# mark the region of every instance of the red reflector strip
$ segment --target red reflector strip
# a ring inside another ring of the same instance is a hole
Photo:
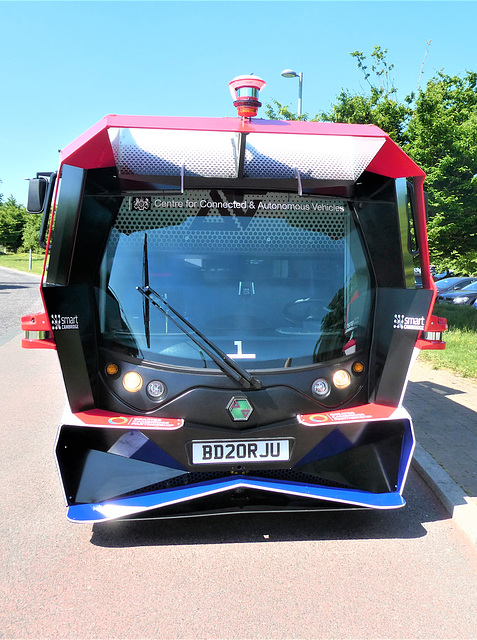
[[[104,411],[97,410],[91,411],[81,412],[74,414],[80,421],[87,425],[94,426],[102,426],[135,428],[148,429],[164,429],[169,430],[178,429],[182,427],[184,423],[184,419],[160,418],[140,416],[131,416],[119,415]]]
[[[305,426],[317,426],[321,424],[329,423],[358,422],[383,419],[391,417],[397,408],[382,405],[372,404],[367,405],[359,406],[349,410],[336,411],[332,411],[324,413],[320,413],[301,415],[297,416],[298,421]]]

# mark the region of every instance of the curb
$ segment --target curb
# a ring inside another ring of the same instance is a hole
[[[416,470],[440,501],[450,516],[468,538],[473,546],[477,548],[477,505],[463,490],[418,442],[416,446],[412,463]]]

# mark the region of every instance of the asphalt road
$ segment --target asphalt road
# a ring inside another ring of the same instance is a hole
[[[39,284],[40,280],[39,276],[32,275],[0,267],[0,345],[11,339],[14,335],[20,331],[20,317],[25,314],[41,310],[41,297],[39,293]]]
[[[143,638],[278,639],[371,639],[376,638],[477,639],[477,553],[413,470],[406,489],[407,507],[393,512],[353,511],[331,513],[230,516],[185,520],[76,525],[67,522],[53,456],[55,435],[65,398],[55,351],[21,350],[19,334],[0,345],[1,450],[0,491],[2,570],[0,574],[0,637],[7,639],[27,638],[124,639]],[[6,289],[3,269],[0,273],[0,309],[15,309],[36,300],[17,300],[31,280],[18,275]],[[20,315],[33,309],[20,308]]]

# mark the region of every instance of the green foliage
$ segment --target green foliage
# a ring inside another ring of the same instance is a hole
[[[2,254],[0,251],[0,266],[41,275],[43,271],[44,255],[40,255],[39,253],[32,253],[31,258],[31,271],[30,268],[30,257],[29,253],[23,253],[19,251],[15,253]]]
[[[408,128],[410,143],[407,153],[427,172],[426,188],[429,193],[430,218],[428,227],[431,261],[443,269],[453,269],[456,274],[477,273],[477,73],[467,72],[463,77],[446,75],[439,73],[427,83],[426,89],[419,94],[413,116]]]
[[[442,336],[446,343],[446,347],[444,350],[428,351],[421,352],[419,358],[430,364],[436,369],[442,368],[451,370],[464,377],[477,378],[477,333],[474,331],[455,328],[451,328]]]
[[[296,113],[291,111],[288,105],[283,105],[278,101],[272,98],[272,104],[268,104],[265,113],[268,118],[278,120],[299,120],[324,121],[360,124],[374,124],[384,130],[398,143],[402,145],[407,142],[406,125],[412,114],[411,105],[414,95],[408,96],[403,103],[399,103],[396,96],[397,91],[391,77],[391,71],[395,65],[388,65],[386,58],[387,50],[375,45],[371,56],[373,61],[369,71],[363,52],[355,51],[350,54],[357,59],[358,68],[362,71],[365,80],[369,86],[369,94],[360,94],[352,93],[343,88],[337,97],[330,111],[320,113],[311,118],[306,114],[298,117]]]
[[[43,252],[40,248],[38,239],[41,222],[41,216],[37,215],[28,214],[24,206],[17,203],[14,197],[11,195],[5,203],[4,196],[0,192],[0,245],[10,251],[17,252],[20,247],[27,251],[32,250],[38,252]]]
[[[26,209],[21,205],[17,204],[15,199],[11,195],[6,202],[0,201],[0,244],[15,252],[16,252],[22,243],[22,236],[26,218]]]
[[[41,223],[41,215],[31,214],[27,214],[25,223],[22,234],[22,246],[25,251],[31,250],[38,252],[42,252],[45,250],[40,250],[39,241],[39,235]]]
[[[320,113],[320,119],[325,121],[360,124],[373,124],[381,128],[400,145],[404,145],[407,141],[406,128],[412,114],[411,104],[415,95],[407,96],[403,104],[397,100],[397,90],[390,75],[395,65],[388,65],[386,58],[387,50],[375,45],[371,54],[372,62],[370,70],[366,63],[366,58],[361,50],[352,52],[351,56],[357,59],[358,68],[362,71],[365,80],[369,86],[369,93],[365,94],[352,93],[345,89],[341,90],[330,112]]]
[[[289,111],[289,105],[283,105],[275,99],[271,99],[273,104],[267,104],[265,114],[269,119],[274,120],[297,120],[304,121],[308,120],[308,114],[303,114],[299,116],[294,112]]]
[[[445,368],[453,371],[465,377],[477,378],[477,310],[471,306],[441,303],[434,305],[433,314],[447,319],[448,330],[442,335],[447,347],[443,350],[421,352],[419,358],[430,364],[435,368]]]
[[[429,212],[428,235],[431,261],[440,272],[450,268],[456,274],[477,274],[477,73],[468,71],[462,76],[449,76],[440,72],[429,80],[425,89],[417,88],[417,96],[413,93],[400,102],[392,76],[393,66],[387,62],[387,50],[376,45],[370,55],[370,63],[361,51],[352,51],[368,89],[358,94],[342,88],[329,112],[318,114],[313,120],[377,125],[405,150],[427,174],[426,187],[429,197]],[[299,119],[290,109],[273,99],[274,106],[268,105],[267,116],[278,119]]]
[[[433,314],[437,316],[446,318],[449,329],[460,329],[466,331],[472,331],[477,333],[477,310],[470,305],[458,305],[447,303],[439,303],[434,305]],[[477,341],[476,344],[476,350],[477,348]]]

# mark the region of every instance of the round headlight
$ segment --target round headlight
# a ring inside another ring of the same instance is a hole
[[[319,378],[313,382],[312,387],[312,393],[317,396],[322,397],[327,396],[330,392],[330,387],[328,382],[324,378]]]
[[[122,383],[125,390],[132,393],[139,391],[142,387],[143,383],[143,380],[139,373],[133,371],[129,371],[123,376]]]
[[[146,388],[146,391],[149,397],[155,400],[159,400],[165,396],[167,392],[167,387],[163,382],[156,380],[152,380],[154,381],[149,382]]]
[[[351,380],[350,375],[347,370],[337,370],[333,375],[332,380],[335,387],[339,389],[343,389],[347,388],[350,384]]]

